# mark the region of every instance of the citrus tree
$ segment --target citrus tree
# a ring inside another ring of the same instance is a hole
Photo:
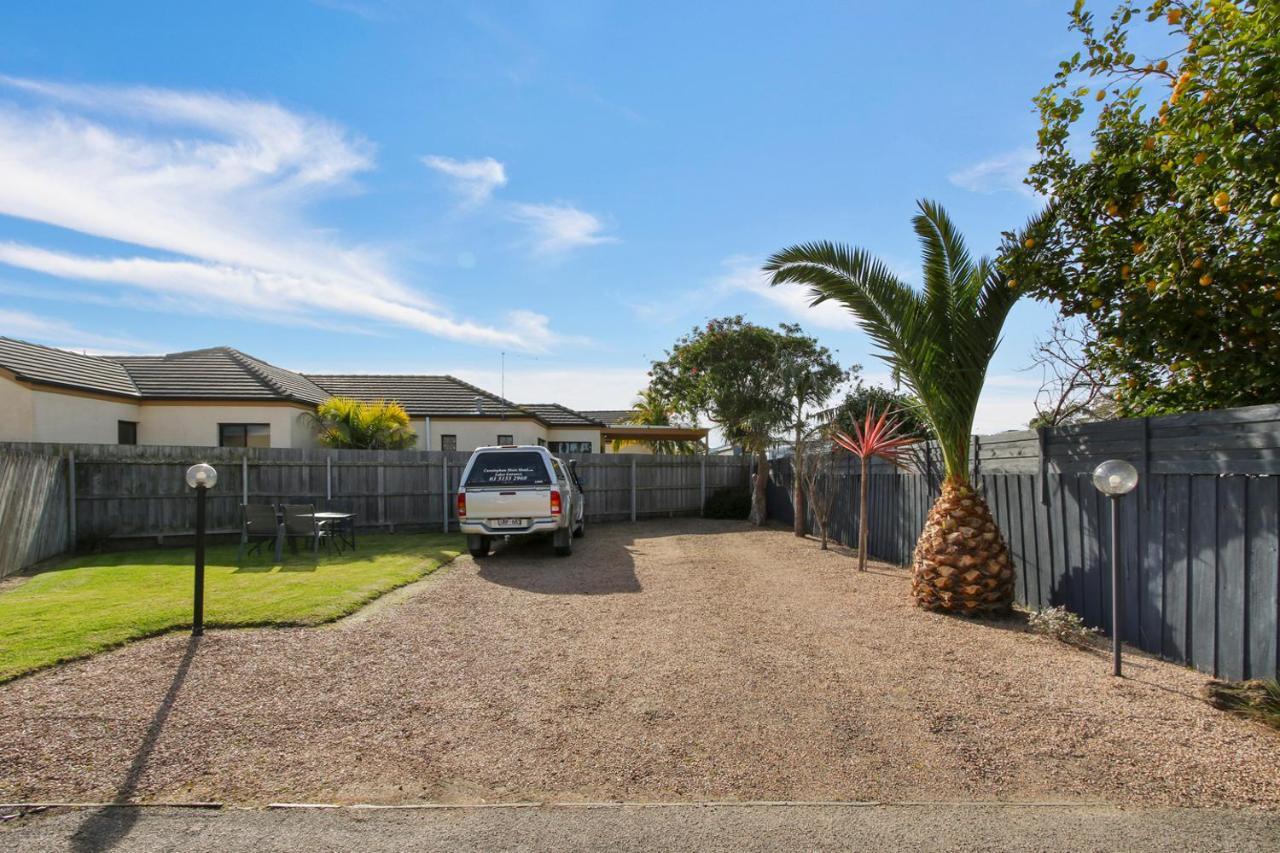
[[[1011,269],[1036,269],[1021,285],[1026,292],[1056,301],[1066,316],[1086,320],[1095,332],[1083,353],[1088,367],[1114,388],[1118,415],[1140,415],[1270,402],[1280,397],[1280,134],[1280,6],[1272,0],[1158,0],[1139,4],[1126,0],[1101,22],[1078,1],[1070,13],[1070,28],[1080,37],[1081,49],[1061,64],[1053,80],[1035,99],[1042,122],[1028,184],[1050,199],[1056,213],[1043,245],[1012,245],[1005,259]],[[1151,53],[1140,57],[1131,40]]]

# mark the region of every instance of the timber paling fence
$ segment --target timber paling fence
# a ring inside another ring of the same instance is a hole
[[[1090,474],[1098,462],[1119,457],[1137,466],[1140,478],[1137,490],[1120,501],[1123,639],[1136,647],[1226,678],[1275,678],[1278,674],[1280,586],[1280,405],[1268,405],[1221,411],[1127,420],[976,437],[973,475],[1005,536],[1017,574],[1017,599],[1028,607],[1066,606],[1091,626],[1110,631],[1112,609],[1109,500],[1093,487]],[[869,556],[907,565],[939,486],[940,464],[935,447],[925,445],[905,472],[880,463],[869,474]],[[858,463],[851,457],[839,463],[837,500],[830,519],[831,538],[849,546],[857,542]],[[791,524],[790,461],[780,458],[773,466],[769,495],[770,515]]]
[[[113,543],[186,540],[194,529],[194,492],[185,484],[185,471],[194,462],[206,461],[218,470],[218,485],[207,494],[208,530],[215,535],[239,533],[241,502],[293,502],[356,513],[358,528],[369,530],[457,530],[455,495],[469,452],[211,448],[69,444],[6,443],[0,446],[0,578],[72,549],[88,549]],[[722,487],[746,488],[750,475],[744,457],[667,456],[582,454],[563,457],[577,460],[579,477],[583,480],[587,521],[598,522],[699,514],[707,497]]]

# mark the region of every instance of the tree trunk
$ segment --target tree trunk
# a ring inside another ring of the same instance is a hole
[[[753,525],[760,526],[764,524],[767,515],[766,506],[767,487],[769,472],[769,462],[766,450],[757,453],[756,474],[754,480],[749,520]]]
[[[861,459],[859,524],[858,547],[858,571],[866,572],[868,530],[867,526],[868,520],[868,476],[869,460],[864,455]]]
[[[798,537],[805,537],[807,530],[805,511],[804,478],[804,467],[806,463],[801,451],[802,431],[802,425],[797,423],[794,449],[793,454],[793,466],[795,474],[795,479],[793,493],[793,527],[794,535]]]
[[[966,483],[948,480],[943,483],[940,496],[930,511],[923,531],[914,552],[912,592],[918,606],[928,609],[949,611],[981,616],[1006,614],[1010,609],[1014,594],[1015,576],[1006,544],[983,498]]]

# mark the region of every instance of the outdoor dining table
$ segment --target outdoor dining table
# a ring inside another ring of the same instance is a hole
[[[355,531],[355,523],[356,513],[346,512],[320,511],[310,515],[321,525],[331,529],[337,535],[340,551],[343,545],[349,545],[352,550],[356,550]]]

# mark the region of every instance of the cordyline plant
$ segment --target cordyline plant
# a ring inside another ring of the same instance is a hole
[[[863,423],[854,422],[854,435],[839,431],[833,432],[832,439],[838,445],[860,459],[858,561],[858,571],[866,572],[868,527],[868,477],[870,460],[874,457],[879,457],[896,465],[900,464],[900,455],[903,447],[917,441],[914,437],[903,433],[903,422],[886,410],[878,413],[872,408],[867,411]]]

